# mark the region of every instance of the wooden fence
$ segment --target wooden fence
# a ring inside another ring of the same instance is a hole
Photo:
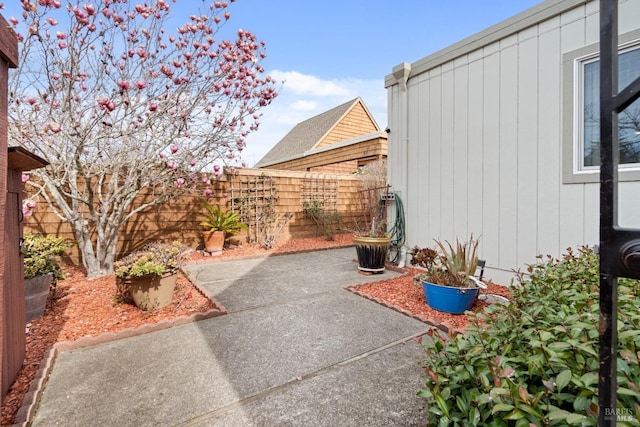
[[[1,392],[0,397],[4,398],[11,384],[17,375],[22,365],[25,353],[24,318],[24,295],[21,262],[17,241],[19,230],[15,200],[19,194],[14,192],[16,187],[14,182],[7,183],[8,177],[8,157],[7,130],[8,94],[8,69],[17,67],[18,61],[17,37],[0,14],[0,203],[0,360],[1,364],[0,377]]]
[[[244,236],[247,240],[261,242],[260,220],[267,217],[274,221],[288,213],[291,217],[279,235],[279,240],[294,237],[310,237],[323,234],[321,228],[304,210],[304,200],[322,200],[327,210],[338,215],[342,221],[334,227],[336,231],[352,231],[363,222],[364,214],[361,207],[359,196],[362,184],[358,176],[351,174],[332,174],[262,169],[238,169],[232,174],[225,175],[216,184],[214,195],[208,199],[197,196],[184,196],[169,203],[157,206],[138,215],[123,226],[119,236],[118,257],[131,251],[150,241],[178,239],[192,248],[202,248],[200,223],[204,210],[201,205],[205,201],[241,213],[243,221],[249,225],[249,232]],[[38,209],[25,222],[25,230],[36,233],[49,234],[75,240],[69,224],[61,222],[57,216],[47,209],[46,204],[40,203]],[[70,257],[73,262],[79,262],[79,254],[71,252]]]

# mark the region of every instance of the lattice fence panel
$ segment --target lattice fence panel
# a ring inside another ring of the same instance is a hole
[[[240,214],[241,221],[247,224],[249,228],[247,236],[250,242],[260,242],[261,224],[264,224],[266,218],[274,218],[277,199],[277,193],[272,176],[260,175],[262,176],[231,176],[231,187],[229,190],[231,198],[231,209]]]
[[[337,176],[332,174],[310,174],[305,176],[302,182],[302,202],[306,216],[315,220],[318,227],[327,238],[331,238],[334,232],[334,228],[340,221],[340,216],[338,215],[339,187]]]

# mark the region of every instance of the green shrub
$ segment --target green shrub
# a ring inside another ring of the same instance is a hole
[[[186,258],[186,252],[187,248],[178,241],[174,241],[170,243],[154,242],[146,244],[143,248],[127,255],[114,263],[116,276],[122,278],[137,277],[141,277],[149,275],[159,275],[176,270],[181,267]]]
[[[53,283],[65,278],[65,274],[59,265],[59,257],[64,254],[65,250],[73,246],[73,243],[62,238],[58,238],[50,235],[45,236],[28,233],[24,233],[21,251],[24,256],[24,278],[28,279],[49,273],[53,273]]]
[[[520,276],[520,284],[512,287],[513,301],[508,305],[495,305],[478,314],[470,314],[473,325],[466,334],[453,334],[449,340],[434,332],[422,341],[427,357],[424,363],[424,388],[417,393],[424,398],[429,425],[480,425],[503,426],[556,425],[597,425],[598,405],[598,327],[599,313],[598,298],[599,276],[598,257],[591,248],[583,247],[576,251],[569,250],[560,261],[548,257],[529,268],[530,277]],[[640,282],[620,278],[618,292],[618,406],[628,417],[617,425],[640,425],[640,313],[638,306]]]

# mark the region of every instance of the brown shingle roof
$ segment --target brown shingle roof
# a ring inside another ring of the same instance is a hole
[[[255,166],[259,168],[271,164],[283,161],[293,156],[299,155],[315,147],[322,139],[361,98],[356,98],[304,121],[299,123],[276,144]]]

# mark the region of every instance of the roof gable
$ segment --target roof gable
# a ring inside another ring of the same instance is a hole
[[[329,145],[344,140],[372,132],[379,131],[379,127],[363,103],[362,99],[358,97],[304,121],[299,123],[288,133],[257,163],[255,167],[263,167],[283,161],[292,157],[301,155],[308,150]]]

